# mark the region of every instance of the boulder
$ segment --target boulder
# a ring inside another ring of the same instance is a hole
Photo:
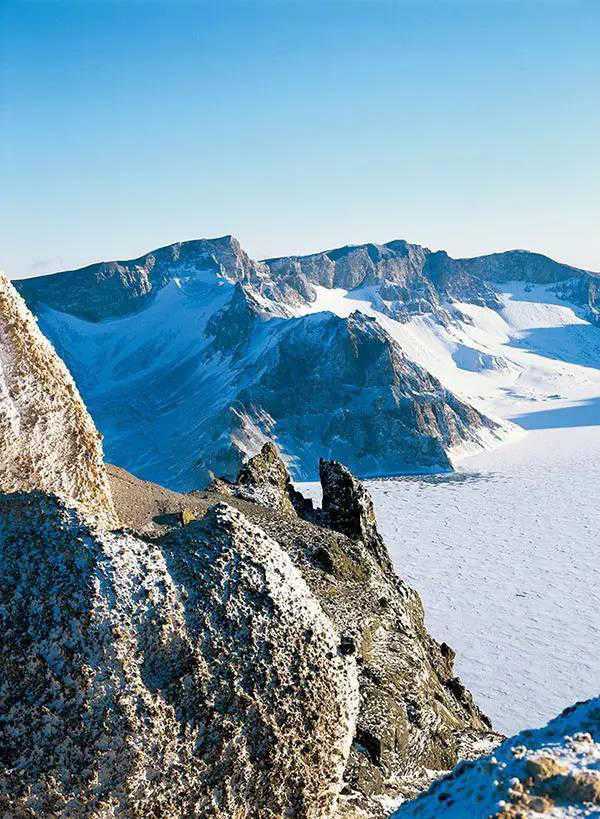
[[[358,698],[356,659],[342,650],[340,636],[282,547],[226,504],[215,505],[203,520],[172,531],[157,541],[144,541],[130,533],[99,531],[86,516],[42,492],[0,495],[0,655],[3,672],[0,684],[0,816],[104,817],[197,816],[224,819],[325,819],[334,815],[355,727]]]
[[[435,819],[442,815],[447,819],[462,819],[467,816],[473,819],[527,819],[537,817],[584,817],[598,814],[600,803],[600,772],[597,767],[600,756],[600,697],[571,706],[544,727],[526,730],[508,739],[490,755],[477,760],[459,764],[449,775],[438,781],[424,794],[412,802],[407,802],[393,815],[393,819]]]

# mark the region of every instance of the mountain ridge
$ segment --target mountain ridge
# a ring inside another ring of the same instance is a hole
[[[144,307],[144,301],[178,274],[184,275],[194,264],[196,269],[211,271],[229,281],[251,286],[269,299],[293,304],[299,300],[311,300],[311,284],[352,289],[376,281],[389,283],[387,294],[392,283],[409,286],[404,296],[421,297],[426,301],[432,297],[428,284],[433,276],[467,276],[478,300],[493,299],[493,294],[473,280],[507,281],[508,272],[515,278],[543,283],[555,283],[579,277],[600,277],[598,273],[558,262],[545,255],[525,250],[508,250],[472,257],[453,258],[443,250],[436,251],[401,239],[395,239],[383,244],[369,243],[349,245],[309,254],[275,257],[257,261],[251,259],[234,236],[229,234],[221,237],[186,240],[157,248],[132,259],[96,262],[82,267],[15,281],[14,285],[32,308],[42,304],[94,321],[124,315]],[[534,265],[534,273],[544,266],[550,269],[527,278],[527,263]],[[94,287],[107,293],[106,301],[102,302],[94,291]],[[452,297],[452,287],[445,286],[441,292]]]
[[[453,469],[454,454],[504,440],[510,426],[488,415],[473,392],[463,395],[447,385],[418,335],[425,329],[432,344],[443,330],[461,371],[498,372],[507,366],[503,358],[489,352],[481,335],[467,345],[453,341],[475,322],[467,309],[471,305],[499,315],[504,306],[501,288],[506,280],[520,274],[527,289],[539,280],[576,304],[589,322],[598,323],[600,296],[600,277],[528,252],[514,251],[462,260],[398,239],[387,243],[348,246],[310,255],[253,261],[232,235],[168,245],[130,261],[110,262],[14,283],[70,368],[99,428],[105,435],[108,458],[142,477],[182,491],[206,484],[213,469],[233,479],[242,463],[268,440],[277,441],[296,479],[315,480],[315,465],[322,454],[345,461],[361,477]],[[357,306],[345,312],[344,298]]]

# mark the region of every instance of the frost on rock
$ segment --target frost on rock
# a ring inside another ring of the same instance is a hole
[[[400,799],[414,796],[429,785],[432,779],[455,765],[458,760],[485,754],[502,739],[491,727],[454,671],[454,652],[446,643],[438,644],[426,631],[422,603],[417,593],[395,574],[386,547],[378,532],[370,496],[363,484],[338,462],[322,461],[320,465],[324,508],[303,510],[297,499],[294,514],[282,514],[265,490],[272,487],[269,470],[259,470],[253,463],[253,502],[248,504],[245,486],[217,481],[202,501],[209,504],[211,495],[226,490],[228,498],[285,550],[341,636],[340,649],[357,660],[360,695],[356,728],[344,775],[344,782],[338,814],[340,819],[384,818]],[[284,486],[285,465],[280,461],[275,469],[276,449],[270,446],[269,460]]]
[[[270,441],[266,441],[256,455],[252,456],[240,469],[235,484],[222,478],[213,480],[212,487],[226,494],[230,494],[271,508],[285,514],[299,514],[310,519],[314,516],[313,504],[294,488],[288,471],[276,446]]]
[[[115,516],[102,456],[101,439],[68,370],[39,330],[35,321],[24,302],[4,275],[0,274],[0,489],[5,492],[37,490],[58,495],[96,516],[101,524],[115,524]]]
[[[2,618],[0,704],[0,815],[76,817],[214,817],[236,819],[325,818],[333,815],[355,727],[358,695],[356,660],[343,654],[337,632],[282,547],[228,505],[216,505],[203,520],[154,541],[144,541],[128,533],[98,531],[79,512],[40,492],[0,495],[0,613]]]
[[[428,792],[412,802],[405,804],[393,815],[394,819],[437,819],[441,814],[447,819],[533,819],[544,816],[552,818],[597,816],[600,812],[600,697],[572,706],[542,728],[524,731],[505,741],[491,756],[460,764],[447,776],[434,784]]]

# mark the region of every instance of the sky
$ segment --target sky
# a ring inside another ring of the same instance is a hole
[[[342,245],[402,238],[461,257],[512,248],[527,248],[588,269],[600,269],[600,0],[245,0],[182,2],[178,0],[0,0],[0,267],[15,278],[111,259],[127,259],[175,241],[234,234],[253,258],[311,252]]]

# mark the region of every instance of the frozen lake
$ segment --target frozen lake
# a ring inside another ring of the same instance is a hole
[[[600,499],[600,402],[589,401],[576,405],[560,402],[513,419],[530,429],[526,437],[497,450],[466,459],[458,472],[448,475],[375,480],[367,482],[375,504],[379,526],[392,555],[398,574],[422,594],[429,631],[439,640],[447,641],[457,652],[456,670],[498,730],[510,734],[527,727],[542,725],[571,703],[600,693],[600,539],[598,510]]]
[[[542,724],[572,702],[599,694],[600,675],[600,539],[598,511],[600,495],[600,415],[597,407],[582,407],[582,416],[594,412],[597,425],[535,429],[523,440],[495,452],[469,459],[460,473],[441,480],[406,479],[374,481],[369,484],[377,510],[379,523],[398,571],[423,596],[428,626],[436,638],[445,640],[457,650],[457,670],[498,729],[507,733]]]

